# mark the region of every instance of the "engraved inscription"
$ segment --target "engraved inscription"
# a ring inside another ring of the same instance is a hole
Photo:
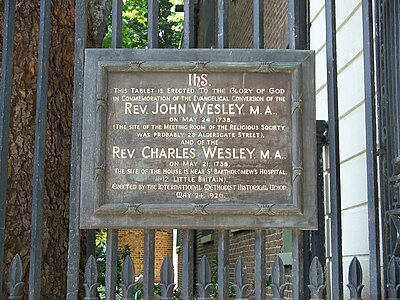
[[[270,214],[270,203],[286,204],[290,202],[292,190],[292,147],[291,143],[292,125],[291,74],[287,72],[265,73],[228,73],[143,72],[108,72],[108,106],[106,144],[106,199],[110,202],[155,203],[194,203],[194,213],[206,214],[206,209],[199,203],[257,203],[260,207],[259,214]]]

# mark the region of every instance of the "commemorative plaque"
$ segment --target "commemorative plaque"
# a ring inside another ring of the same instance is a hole
[[[287,227],[311,229],[315,227],[316,171],[314,80],[314,53],[307,51],[234,50],[126,50],[93,49],[86,52],[83,106],[81,204],[81,227],[86,228],[168,227],[179,228],[246,228]]]

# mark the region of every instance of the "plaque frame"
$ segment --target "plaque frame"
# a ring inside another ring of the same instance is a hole
[[[188,228],[237,229],[278,227],[304,229],[316,229],[316,176],[315,91],[314,75],[315,55],[313,51],[294,50],[224,49],[181,49],[177,50],[167,49],[86,49],[85,61],[84,92],[82,107],[82,154],[80,196],[80,228]],[[145,201],[132,203],[105,203],[106,185],[105,187],[107,112],[107,77],[109,72],[178,72],[256,72],[261,73],[291,72],[291,113],[292,133],[291,137],[292,165],[292,204],[260,203],[251,203],[239,204],[198,202],[194,203],[146,203]],[[87,153],[95,154],[90,157]]]

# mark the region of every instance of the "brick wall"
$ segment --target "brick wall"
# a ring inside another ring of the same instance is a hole
[[[143,274],[144,242],[144,230],[119,230],[119,247],[125,245],[129,245],[131,251],[131,256],[134,262],[135,268],[136,276]],[[168,255],[172,258],[173,240],[172,230],[156,230],[155,251],[155,282],[157,282],[161,279],[159,275],[162,263],[165,257]]]

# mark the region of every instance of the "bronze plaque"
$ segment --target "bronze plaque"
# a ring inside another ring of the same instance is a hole
[[[230,73],[163,73],[155,72],[137,73],[111,72],[108,77],[108,105],[106,163],[106,200],[112,202],[130,202],[164,203],[196,201],[239,203],[249,201],[288,203],[291,197],[291,110],[290,91],[291,77],[288,72],[270,73],[248,73],[244,72]]]
[[[168,227],[219,228],[232,227],[239,228],[276,226],[283,227],[312,228],[315,223],[314,214],[315,189],[304,184],[315,184],[315,130],[313,79],[304,80],[313,70],[313,55],[308,52],[300,52],[301,62],[295,57],[288,60],[274,52],[269,60],[265,56],[269,51],[239,50],[232,57],[224,57],[224,51],[196,51],[193,58],[188,50],[147,52],[129,49],[137,59],[128,61],[121,58],[129,54],[120,49],[118,59],[109,60],[109,53],[101,50],[87,51],[83,116],[83,137],[81,199],[83,227]],[[256,53],[251,62],[242,61],[244,52]],[[305,170],[304,166],[311,166],[314,170]],[[312,60],[304,62],[304,57]]]

